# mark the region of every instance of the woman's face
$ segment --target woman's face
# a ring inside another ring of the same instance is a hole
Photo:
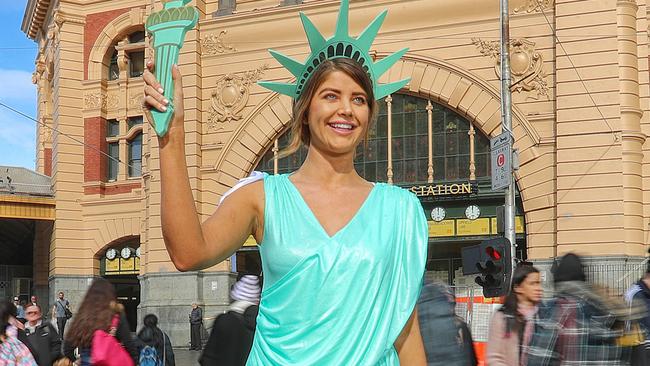
[[[310,145],[315,148],[327,153],[339,155],[352,152],[354,154],[356,147],[362,140],[368,127],[368,122],[370,110],[367,96],[363,88],[344,72],[334,71],[328,75],[317,89],[311,100],[308,113],[308,121],[310,132]]]
[[[529,302],[533,304],[537,304],[541,301],[542,295],[542,288],[539,273],[529,273],[526,277],[522,283],[514,287],[514,290],[517,295],[519,302]]]

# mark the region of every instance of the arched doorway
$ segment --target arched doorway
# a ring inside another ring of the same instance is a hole
[[[135,332],[138,324],[137,309],[140,302],[140,283],[138,278],[140,265],[140,240],[139,236],[134,236],[119,240],[108,246],[100,259],[100,274],[114,285],[118,301],[124,306],[126,315],[128,321],[132,332]]]
[[[503,191],[491,191],[489,139],[465,117],[445,106],[414,95],[394,94],[390,103],[390,119],[388,101],[379,101],[380,109],[377,122],[370,129],[367,142],[359,146],[355,167],[361,176],[370,181],[388,181],[390,169],[392,183],[410,190],[418,196],[429,221],[429,256],[427,264],[427,277],[431,280],[459,286],[474,286],[474,276],[462,276],[461,249],[497,235],[496,215],[497,207],[503,205],[504,199]],[[295,171],[306,158],[306,148],[302,148],[295,153],[283,159],[278,159],[278,152],[288,145],[289,133],[284,133],[267,150],[255,169],[272,174],[280,174]],[[526,256],[526,241],[522,203],[517,189],[516,204],[517,255],[523,260]],[[251,241],[237,256],[237,262],[259,256]],[[392,165],[388,161],[389,148],[392,154]],[[388,135],[389,123],[391,130],[390,142]]]

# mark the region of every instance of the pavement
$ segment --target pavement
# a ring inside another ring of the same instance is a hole
[[[199,365],[198,360],[202,352],[203,351],[191,351],[186,348],[174,348],[175,362],[176,366],[194,366]]]

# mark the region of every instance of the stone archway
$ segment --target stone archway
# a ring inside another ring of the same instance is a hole
[[[417,56],[404,56],[379,82],[391,82],[410,77],[411,81],[402,91],[428,98],[449,107],[464,116],[488,137],[497,136],[501,131],[500,93],[495,87],[464,69],[443,61]],[[217,179],[224,191],[235,184],[237,179],[247,176],[254,167],[262,153],[286,127],[290,120],[291,110],[291,98],[277,94],[271,94],[258,105],[235,131],[223,148],[224,152],[216,162],[214,169],[217,173]],[[520,168],[516,175],[526,217],[526,224],[530,225],[529,212],[552,209],[555,205],[554,192],[553,164],[548,161],[547,149],[540,147],[540,136],[521,110],[514,106],[512,112],[515,146],[519,151]],[[540,244],[535,240],[530,241],[532,245],[548,246],[554,239],[544,234],[539,236]],[[555,223],[545,218],[538,223],[545,227],[544,232],[552,233]],[[378,58],[387,56],[379,53]],[[545,159],[535,160],[545,155]]]
[[[89,229],[88,232],[89,246],[94,258],[98,258],[113,244],[126,238],[139,237],[141,234],[141,221],[140,217],[121,217],[123,218],[107,219],[96,221],[88,222]]]
[[[135,27],[144,25],[145,19],[145,13],[144,9],[138,8],[134,8],[129,11],[117,17],[107,25],[99,34],[92,47],[88,60],[88,67],[87,80],[98,80],[102,79],[103,68],[108,66],[104,64],[107,51],[114,43],[119,36],[126,34]]]

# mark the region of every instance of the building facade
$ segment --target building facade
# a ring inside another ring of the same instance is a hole
[[[205,271],[178,273],[170,261],[163,242],[160,221],[160,188],[157,138],[141,115],[143,59],[153,56],[143,25],[148,15],[163,8],[159,1],[123,0],[29,0],[22,30],[39,45],[33,81],[38,87],[38,119],[43,127],[38,131],[37,171],[51,176],[56,202],[55,220],[47,240],[34,245],[50,245],[48,285],[50,294],[63,289],[77,305],[91,277],[104,275],[115,283],[120,297],[130,311],[130,321],[137,322],[136,314],[157,313],[177,346],[187,341],[189,304],[198,300],[210,315],[224,310],[235,271],[255,271],[260,263],[252,240],[229,260]],[[510,6],[513,131],[518,152],[517,189],[517,254],[547,269],[554,258],[570,251],[585,255],[590,266],[616,268],[605,280],[611,284],[633,272],[646,257],[650,218],[650,157],[648,153],[648,20],[646,0],[512,0]],[[461,273],[460,248],[497,235],[496,211],[503,201],[503,192],[490,190],[490,138],[501,134],[498,2],[462,0],[356,0],[350,4],[350,35],[357,35],[383,9],[390,10],[371,51],[377,60],[405,46],[410,50],[380,81],[412,80],[402,90],[380,101],[381,114],[365,145],[360,148],[356,166],[365,178],[399,185],[416,192],[430,221],[428,276],[461,287],[473,282]],[[268,47],[302,61],[310,51],[297,12],[303,10],[326,37],[333,33],[339,0],[194,0],[201,16],[198,26],[188,34],[178,62],[184,77],[187,165],[197,209],[203,220],[213,213],[221,196],[240,179],[256,169],[278,174],[298,167],[305,151],[279,160],[291,114],[291,100],[257,86],[256,80],[290,81],[291,75],[269,56]]]

